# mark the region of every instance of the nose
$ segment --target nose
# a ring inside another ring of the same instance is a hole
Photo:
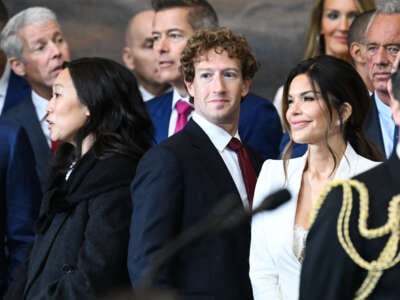
[[[289,118],[291,116],[295,115],[299,115],[301,112],[301,101],[292,100],[291,104],[289,105],[287,110],[286,113],[286,117]]]
[[[385,48],[381,46],[379,46],[379,48],[375,56],[376,62],[376,63],[384,65],[390,64],[391,61],[390,60],[388,56],[388,54]]]
[[[351,22],[348,18],[348,17],[344,15],[344,16],[341,17],[339,23],[340,21],[339,26],[339,30],[344,31],[346,31],[347,32],[350,26]]]
[[[54,57],[61,57],[62,53],[61,49],[62,45],[60,45],[56,42],[52,41],[50,43],[51,52],[51,56]]]
[[[169,48],[167,39],[165,35],[161,35],[158,39],[154,41],[153,46],[153,48],[156,53],[160,53],[167,52]]]
[[[221,93],[222,92],[225,90],[225,84],[224,79],[222,75],[223,74],[218,73],[215,75],[214,84],[214,88],[215,92]]]
[[[48,114],[49,113],[53,111],[54,99],[54,94],[52,97],[48,102],[46,106],[46,110]]]

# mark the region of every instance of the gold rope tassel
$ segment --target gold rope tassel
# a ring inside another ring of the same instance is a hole
[[[367,275],[361,286],[356,293],[354,299],[359,300],[366,299],[371,293],[385,270],[390,268],[400,262],[400,254],[398,250],[400,234],[400,195],[394,196],[389,203],[388,208],[388,221],[381,227],[370,229],[367,228],[367,222],[369,214],[369,198],[368,191],[364,184],[355,180],[337,180],[330,183],[320,194],[313,208],[310,218],[310,227],[314,222],[319,210],[323,204],[329,192],[334,188],[339,186],[343,186],[343,203],[338,217],[337,228],[338,239],[344,250],[355,263],[362,268],[368,271]],[[359,194],[360,202],[360,210],[358,222],[358,228],[361,236],[367,239],[374,239],[390,234],[387,242],[380,254],[377,260],[368,262],[361,257],[354,246],[350,238],[349,226],[351,213],[353,202],[352,187],[356,189]]]

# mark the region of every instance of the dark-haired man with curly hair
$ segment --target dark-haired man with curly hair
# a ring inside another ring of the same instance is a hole
[[[200,30],[189,40],[184,50],[180,61],[185,83],[194,106],[193,116],[181,131],[154,147],[144,155],[138,166],[136,175],[131,187],[133,207],[128,265],[132,284],[135,288],[139,286],[144,275],[151,264],[151,258],[169,242],[204,219],[216,205],[228,197],[237,202],[238,209],[248,209],[251,205],[254,188],[251,183],[256,177],[260,169],[262,161],[256,154],[241,143],[238,128],[241,98],[248,92],[252,78],[259,67],[244,37],[235,35],[227,29],[219,29],[214,31]],[[248,262],[250,235],[250,224],[246,222],[215,237],[201,239],[183,249],[151,278],[151,284],[158,287],[165,287],[178,290],[185,299],[224,299],[237,300],[252,299]],[[238,154],[234,149],[235,143],[241,147]]]

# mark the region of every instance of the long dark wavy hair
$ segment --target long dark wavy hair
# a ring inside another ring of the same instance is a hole
[[[345,142],[349,142],[354,149],[358,154],[375,161],[379,161],[384,158],[376,146],[366,137],[363,129],[363,125],[371,104],[371,98],[367,89],[361,77],[352,65],[341,59],[326,55],[322,55],[302,61],[291,70],[287,78],[284,86],[282,108],[282,115],[285,116],[288,109],[288,100],[289,88],[294,78],[299,75],[304,74],[308,77],[314,90],[318,87],[321,92],[322,99],[325,103],[328,111],[328,116],[329,123],[331,123],[335,112],[339,118],[340,124],[340,129]],[[352,113],[346,122],[342,121],[340,110],[345,102],[349,103],[352,108]],[[294,144],[294,142],[291,138],[283,153],[282,157],[286,166]],[[291,131],[286,116],[283,120],[285,128],[291,137]],[[333,157],[335,163],[334,170],[337,164],[337,158],[326,140],[328,148]]]
[[[82,155],[82,141],[91,134],[94,138],[92,149],[97,158],[102,159],[114,154],[124,155],[137,160],[150,148],[153,126],[145,108],[135,77],[127,68],[116,62],[105,58],[93,57],[79,59],[65,63],[64,67],[69,71],[75,89],[80,102],[88,108],[90,115],[83,127],[79,129],[74,139],[74,145],[63,143],[57,150],[53,165],[53,173],[65,173],[71,163],[80,159]]]

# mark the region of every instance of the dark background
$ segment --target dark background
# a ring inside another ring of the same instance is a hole
[[[226,26],[238,33],[244,34],[253,48],[256,56],[262,65],[253,82],[252,90],[257,93],[272,100],[276,90],[282,84],[287,73],[303,56],[312,0],[209,0],[216,10],[219,16],[221,26]],[[121,50],[124,45],[125,26],[132,15],[138,11],[150,7],[150,0],[57,0],[3,0],[8,9],[10,16],[30,6],[45,6],[53,10],[57,15],[65,36],[69,42],[72,58],[77,58],[83,56],[104,56],[121,62]]]

